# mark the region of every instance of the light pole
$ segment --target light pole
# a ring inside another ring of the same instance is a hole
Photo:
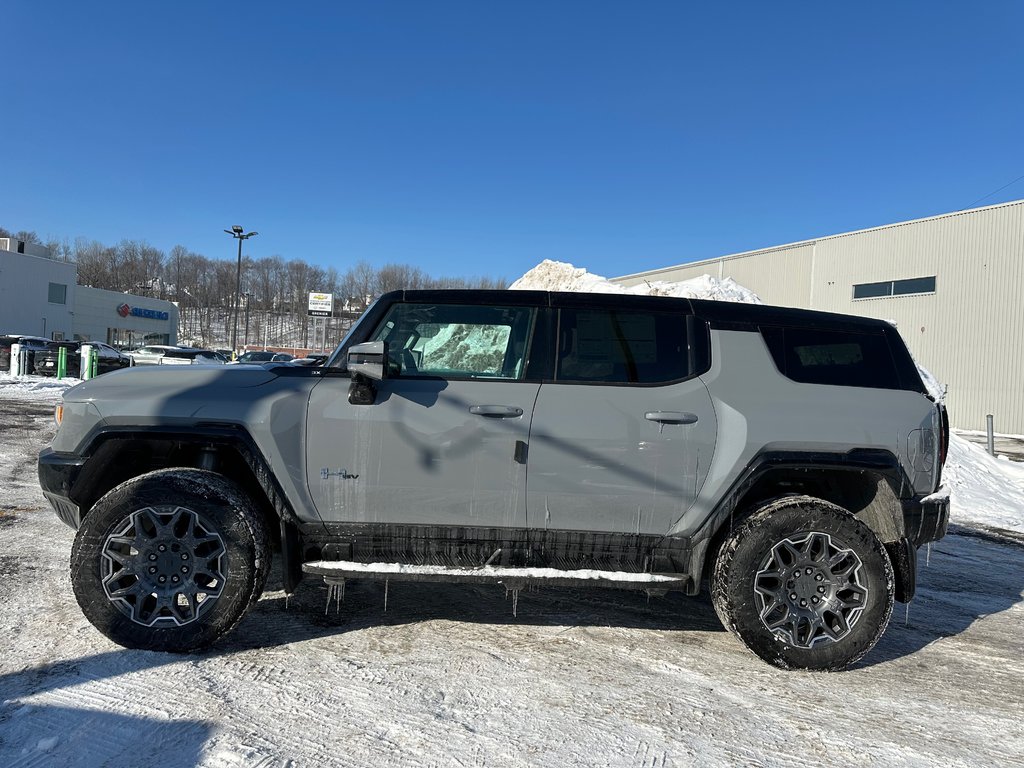
[[[237,335],[238,315],[240,308],[240,284],[242,249],[242,242],[247,239],[259,233],[254,231],[244,234],[244,228],[239,225],[233,225],[231,230],[223,230],[227,233],[238,240],[238,249],[236,279],[236,289],[233,304],[233,323],[231,341],[232,353],[235,354],[237,350]]]
[[[243,346],[247,347],[249,324],[249,308],[251,297],[249,291],[244,294],[245,298],[245,327],[243,341]]]

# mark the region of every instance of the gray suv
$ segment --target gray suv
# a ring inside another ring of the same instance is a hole
[[[696,596],[705,584],[724,624],[754,653],[777,667],[838,670],[859,660],[884,632],[895,601],[914,596],[917,548],[946,534],[949,496],[938,491],[949,431],[944,408],[931,399],[897,330],[882,321],[808,311],[684,299],[522,291],[402,291],[386,294],[368,309],[324,366],[273,364],[167,371],[158,366],[121,371],[67,391],[56,437],[38,458],[41,488],[61,519],[78,531],[70,559],[74,591],[85,614],[100,631],[123,646],[182,652],[203,649],[234,627],[263,591],[273,549],[280,557],[286,593],[307,573],[337,589],[352,578],[501,582],[513,590],[534,583],[630,587],[658,594],[677,589]]]

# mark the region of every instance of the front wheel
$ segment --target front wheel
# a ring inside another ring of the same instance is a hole
[[[269,568],[270,555],[264,526],[250,499],[232,482],[212,472],[190,469],[171,469],[152,472],[123,483],[103,496],[87,515],[75,539],[70,563],[75,596],[88,620],[110,639],[124,647],[176,652],[201,651],[233,628],[261,594]]]
[[[717,558],[712,579],[712,601],[721,621],[753,652],[768,663],[784,668],[836,671],[847,668],[865,655],[883,634],[891,615],[894,596],[893,569],[883,545],[869,528],[844,509],[819,499],[804,496],[779,498],[762,506],[726,539]]]

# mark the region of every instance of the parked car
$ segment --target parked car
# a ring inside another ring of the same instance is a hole
[[[292,362],[299,365],[308,366],[316,366],[321,365],[327,360],[328,356],[327,354],[311,354],[301,358],[295,358]]]
[[[291,354],[269,351],[250,351],[239,356],[235,362],[240,363],[286,362],[295,359]]]
[[[213,350],[196,348],[180,348],[166,351],[159,359],[159,365],[200,365],[205,364],[222,365],[228,362],[222,354]]]
[[[24,335],[5,335],[0,337],[0,371],[6,372],[10,370],[11,364],[11,352],[13,344],[18,344],[28,352],[28,359],[26,373],[33,370],[35,353],[43,349],[51,340],[43,337]]]
[[[97,351],[97,375],[126,368],[132,365],[131,357],[105,343],[97,342],[76,342],[49,342],[44,349],[36,352],[34,360],[34,371],[37,375],[52,376],[57,375],[59,349],[67,350],[67,366],[66,375],[73,378],[81,378],[81,345],[87,343]]]
[[[161,358],[167,351],[183,349],[183,347],[168,345],[147,345],[142,347],[128,352],[129,356],[133,359],[135,365],[152,365],[159,364]]]
[[[889,624],[894,601],[909,602],[915,591],[918,548],[946,535],[950,496],[940,487],[949,434],[946,409],[931,397],[896,327],[880,320],[795,309],[674,298],[525,291],[392,291],[369,308],[324,366],[270,365],[127,372],[84,383],[64,393],[54,442],[38,457],[41,489],[59,517],[77,530],[69,570],[78,604],[95,628],[125,647],[181,652],[205,649],[237,625],[266,584],[272,553],[279,553],[284,593],[292,593],[305,573],[321,579],[338,595],[348,578],[497,584],[514,591],[539,584],[636,588],[655,596],[674,589],[696,596],[706,586],[721,623],[762,660],[785,669],[843,670],[869,652]],[[252,620],[246,630],[250,642],[260,627]]]

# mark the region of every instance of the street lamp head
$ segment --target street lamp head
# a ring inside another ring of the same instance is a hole
[[[242,226],[238,225],[233,225],[232,228],[232,232],[240,235],[243,231],[244,233],[244,229]]]
[[[259,234],[255,231],[251,231],[253,232],[250,232],[243,236],[246,238],[246,239]]]

